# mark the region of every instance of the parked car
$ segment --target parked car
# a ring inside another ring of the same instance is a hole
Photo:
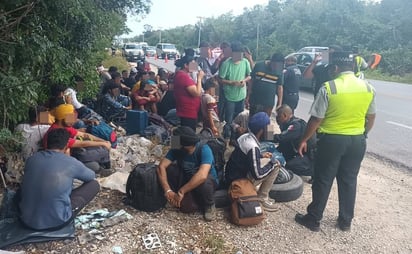
[[[297,51],[297,53],[319,53],[325,51],[329,50],[328,49],[328,47],[316,46],[307,46],[309,47],[304,47]]]
[[[133,61],[144,61],[145,59],[145,53],[144,53],[142,45],[134,43],[125,43],[122,49],[122,54],[127,60],[128,61],[132,62]]]
[[[145,48],[144,46],[144,51],[146,56],[153,57],[156,55],[156,47],[152,46],[146,46]]]
[[[176,59],[178,56],[178,52],[174,44],[168,43],[158,43],[156,46],[156,53],[159,59],[160,58],[165,58],[167,54],[168,59]]]
[[[295,56],[297,60],[297,64],[302,73],[303,74],[306,69],[312,62],[315,57],[315,55],[321,53],[326,52],[328,51],[328,47],[305,47],[301,49],[298,52],[290,54],[289,55],[285,57],[285,59],[289,57],[290,56]],[[307,79],[303,78],[300,87],[301,88],[313,90],[315,85],[313,79]],[[324,63],[321,62],[317,63],[319,64],[319,65]]]

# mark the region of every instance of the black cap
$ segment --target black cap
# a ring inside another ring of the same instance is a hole
[[[200,138],[199,137],[192,128],[185,126],[180,126],[173,130],[173,135],[178,136],[180,136],[180,144],[183,146],[193,146],[200,141]]]
[[[330,55],[332,65],[333,64],[340,65],[344,64],[343,65],[353,64],[354,56],[352,52],[346,51],[338,51],[331,53],[331,57]]]

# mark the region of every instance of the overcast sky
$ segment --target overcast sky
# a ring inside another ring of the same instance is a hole
[[[128,20],[127,25],[132,31],[127,35],[121,37],[133,37],[142,33],[144,24],[148,24],[152,26],[154,30],[172,28],[189,24],[195,24],[199,21],[198,16],[205,17],[216,17],[222,14],[232,11],[234,15],[238,15],[243,12],[243,8],[247,7],[249,8],[259,4],[267,4],[269,0],[152,0],[151,12],[145,18],[139,17],[129,17]]]

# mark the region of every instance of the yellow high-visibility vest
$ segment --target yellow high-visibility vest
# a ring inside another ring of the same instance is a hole
[[[325,87],[328,95],[328,107],[324,118],[318,130],[319,133],[346,135],[359,135],[364,133],[365,129],[365,121],[367,112],[373,98],[374,94],[373,88],[365,81],[357,78],[351,72],[342,74],[334,80],[325,83]]]

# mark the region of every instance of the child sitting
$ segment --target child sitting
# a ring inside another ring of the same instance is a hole
[[[203,120],[203,127],[211,129],[215,136],[220,136],[219,126],[220,128],[220,123],[219,119],[218,114],[217,102],[214,96],[215,94],[215,88],[217,85],[217,81],[214,77],[207,79],[204,85],[204,93],[202,96],[201,105],[201,109]]]

